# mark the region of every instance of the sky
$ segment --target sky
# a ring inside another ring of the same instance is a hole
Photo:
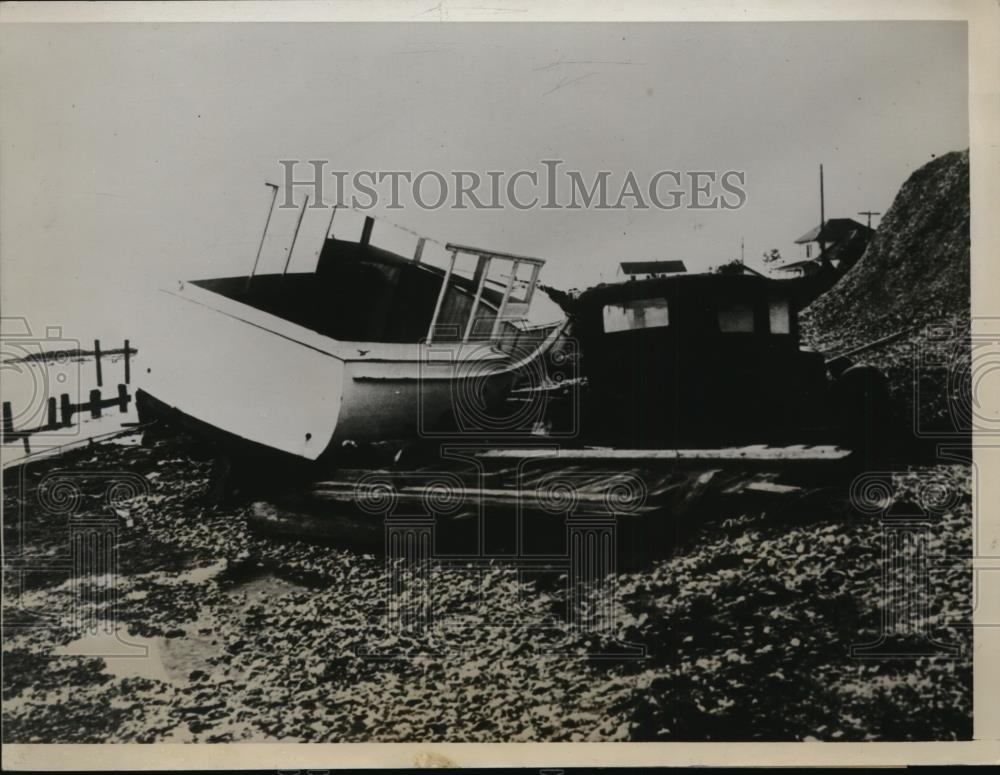
[[[802,256],[793,240],[820,222],[818,166],[825,165],[826,217],[856,217],[859,210],[886,211],[906,177],[934,156],[968,147],[966,25],[954,22],[827,22],[823,23],[465,24],[172,24],[0,25],[0,298],[4,317],[26,317],[34,332],[58,324],[69,338],[136,339],[147,289],[173,280],[245,274],[253,264],[270,197],[263,181],[281,179],[280,159],[321,159],[338,170],[542,171],[541,160],[559,159],[589,180],[599,170],[611,170],[619,182],[629,170],[642,182],[661,170],[736,170],[745,173],[746,204],[737,210],[421,210],[373,211],[428,237],[546,258],[542,281],[566,289],[613,278],[621,260],[682,259],[695,272],[744,255],[752,266],[772,247],[791,260]],[[328,216],[310,210],[293,256],[293,269],[311,270]],[[279,271],[297,213],[277,211],[262,262],[263,271]]]

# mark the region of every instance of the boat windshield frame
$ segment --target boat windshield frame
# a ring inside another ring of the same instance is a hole
[[[509,263],[507,281],[492,326],[489,338],[490,344],[499,344],[503,322],[511,323],[525,319],[536,288],[540,271],[546,262],[542,259],[452,243],[448,243],[445,247],[450,253],[450,261],[444,274],[425,342],[429,346],[433,344],[435,331],[456,264],[460,255],[476,257],[476,266],[474,274],[475,295],[464,328],[460,344],[468,343],[474,332],[476,314],[483,299],[483,291],[495,261]],[[521,266],[531,267],[528,280],[518,280],[518,271]],[[524,288],[516,288],[519,282]]]

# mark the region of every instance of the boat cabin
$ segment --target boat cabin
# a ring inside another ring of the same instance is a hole
[[[780,428],[800,426],[811,402],[821,403],[820,394],[827,389],[822,356],[800,350],[797,311],[784,283],[760,276],[721,274],[678,275],[596,286],[582,293],[573,303],[573,335],[578,338],[582,355],[581,370],[589,384],[590,400],[602,408],[604,423],[616,427],[626,438],[620,443],[711,445],[762,440]]]
[[[444,245],[438,266],[428,260],[427,240],[420,238],[410,257],[372,244],[374,220],[368,216],[358,242],[327,234],[313,272],[278,273],[196,280],[195,285],[341,341],[398,343],[493,342],[506,350],[522,330],[543,260],[454,244]]]
[[[714,274],[679,275],[625,283],[600,285],[581,294],[575,305],[578,329],[590,338],[607,336],[606,343],[612,348],[626,336],[657,337],[665,341],[682,336],[687,340],[709,346],[726,348],[731,342],[738,342],[740,346],[798,347],[799,338],[796,311],[784,283],[757,276]]]

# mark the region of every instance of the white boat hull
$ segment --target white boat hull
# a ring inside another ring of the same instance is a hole
[[[491,401],[502,399],[513,382],[515,372],[543,353],[559,334],[555,331],[544,344],[519,363],[485,343],[453,344],[342,342],[183,281],[173,289],[157,292],[150,318],[153,324],[143,343],[143,361],[147,368],[139,387],[163,406],[231,436],[309,461],[346,444],[409,440],[432,431],[443,418],[466,409],[474,416],[484,411]]]

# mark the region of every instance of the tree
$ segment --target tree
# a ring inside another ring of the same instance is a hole
[[[742,274],[744,271],[744,263],[738,259],[735,259],[727,263],[715,267],[714,272],[718,274]]]
[[[775,248],[770,250],[763,253],[763,263],[771,263],[779,261],[783,258],[782,257],[779,250]]]

